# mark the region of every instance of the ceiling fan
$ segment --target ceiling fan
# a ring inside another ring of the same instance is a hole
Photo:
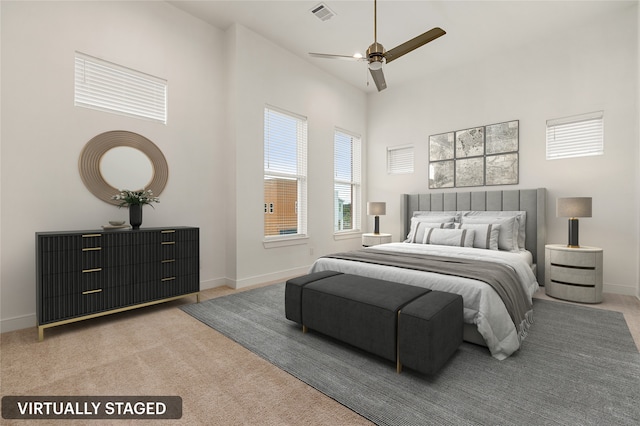
[[[317,53],[308,53],[312,57],[361,61],[367,61],[370,72],[378,90],[381,91],[387,87],[382,68],[384,63],[388,63],[446,34],[446,32],[437,26],[426,32],[387,51],[384,48],[381,44],[377,42],[377,0],[374,0],[374,43],[369,46],[365,57],[327,54]]]

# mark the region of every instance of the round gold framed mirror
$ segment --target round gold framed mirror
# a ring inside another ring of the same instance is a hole
[[[152,190],[154,196],[159,196],[165,187],[168,180],[168,165],[162,151],[150,140],[138,134],[127,131],[109,131],[96,136],[89,141],[82,150],[79,160],[79,171],[84,184],[96,197],[110,204],[119,205],[119,201],[111,199],[122,189],[136,190],[144,188]],[[117,181],[118,185],[125,182],[132,182],[117,189],[113,183]],[[127,177],[127,169],[132,171],[131,176]]]

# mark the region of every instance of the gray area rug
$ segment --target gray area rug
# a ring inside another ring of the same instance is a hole
[[[278,284],[181,307],[184,311],[304,382],[375,423],[391,425],[640,425],[640,356],[622,315],[618,313],[542,300],[534,301],[535,322],[520,351],[502,362],[492,358],[486,348],[465,343],[437,375],[428,376],[406,369],[400,374],[396,374],[394,363],[368,354],[314,332],[303,334],[300,327],[284,318],[284,284]]]

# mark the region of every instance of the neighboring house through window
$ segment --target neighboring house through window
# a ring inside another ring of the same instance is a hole
[[[307,230],[307,122],[306,118],[268,105],[264,111],[264,202],[265,206],[264,225],[264,235],[266,239],[275,239],[293,236],[306,236]]]
[[[342,130],[336,130],[334,136],[334,232],[355,231],[360,231],[361,203],[361,141],[359,137]]]

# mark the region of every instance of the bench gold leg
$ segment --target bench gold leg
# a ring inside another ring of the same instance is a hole
[[[302,332],[305,333],[309,330],[307,328],[304,324],[302,327]]]

